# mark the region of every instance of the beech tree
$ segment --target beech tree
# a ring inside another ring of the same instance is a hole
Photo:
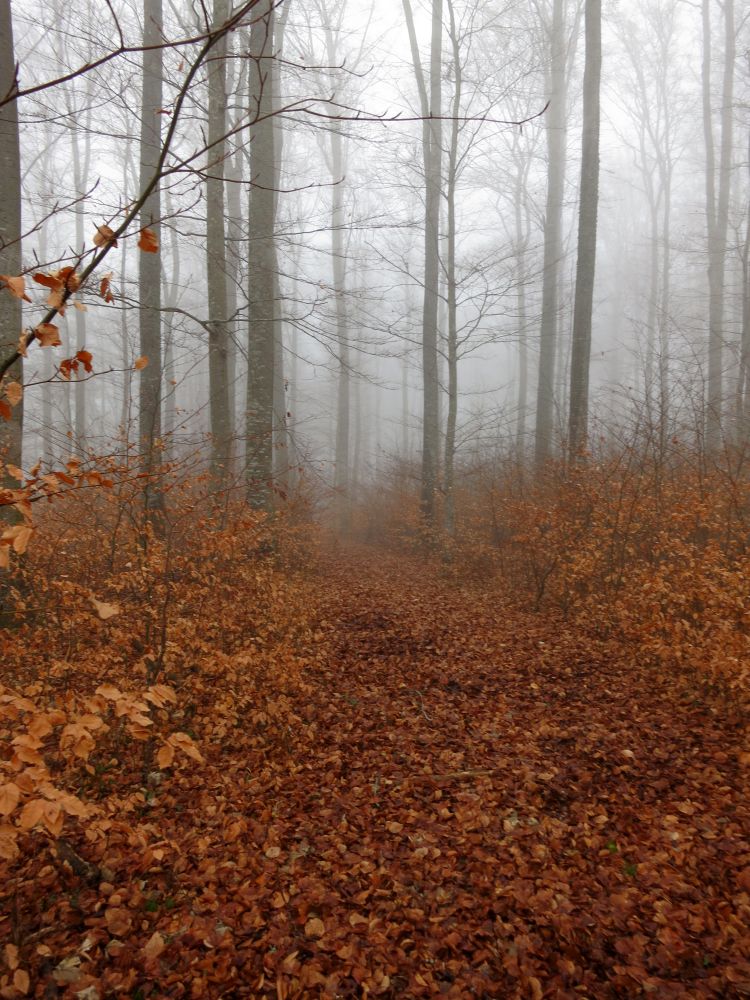
[[[10,0],[0,0],[0,98],[4,100],[0,108],[0,284],[0,355],[16,354],[15,360],[6,369],[8,379],[19,387],[23,381],[23,362],[16,350],[22,331],[22,285],[18,284],[21,271],[21,169],[17,102],[15,96],[17,87],[13,29]],[[7,383],[4,398],[0,399],[0,460],[17,467],[22,467],[23,401],[14,394],[8,399]],[[2,481],[7,479],[3,469]]]
[[[422,151],[425,185],[424,281],[422,331],[423,420],[422,443],[421,505],[426,524],[437,525],[436,495],[438,483],[440,434],[439,427],[438,313],[440,272],[440,207],[443,151],[442,144],[442,59],[443,7],[442,0],[431,0],[431,33],[429,73],[424,71],[418,43],[410,0],[402,0],[405,14],[422,119]]]
[[[599,168],[601,51],[601,0],[586,0],[585,13],[585,62],[583,92],[583,131],[575,298],[573,322],[568,433],[568,447],[571,460],[575,460],[586,445],[588,431],[589,387],[593,302],[596,256]]]

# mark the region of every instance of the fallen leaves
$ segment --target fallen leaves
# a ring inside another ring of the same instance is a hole
[[[0,910],[8,911],[13,890],[26,936],[6,957],[1,988],[14,988],[14,971],[29,970],[29,996],[40,989],[42,974],[77,996],[180,992],[208,998],[248,993],[263,998],[350,995],[397,997],[735,996],[744,982],[748,945],[744,930],[750,878],[745,842],[744,733],[721,713],[691,703],[674,677],[633,659],[629,647],[588,635],[571,622],[497,608],[497,593],[446,586],[418,561],[357,551],[323,562],[321,572],[285,581],[254,558],[247,567],[236,557],[238,530],[191,540],[191,545],[217,544],[220,557],[174,554],[178,612],[170,621],[162,675],[152,676],[155,653],[137,627],[152,609],[139,595],[145,564],[82,585],[66,580],[62,591],[76,641],[74,657],[63,643],[47,649],[44,672],[29,658],[30,693],[0,691],[0,727],[15,734],[0,779],[0,854],[20,877],[0,884]],[[15,670],[27,654],[10,643]],[[120,613],[101,619],[98,605],[117,607]],[[29,550],[49,559],[42,539]],[[164,566],[157,542],[152,565]]]

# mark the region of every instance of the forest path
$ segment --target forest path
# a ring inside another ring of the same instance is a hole
[[[618,645],[595,640],[562,621],[508,611],[486,592],[446,584],[419,560],[355,550],[331,557],[311,590],[319,621],[300,685],[286,694],[293,720],[266,744],[246,808],[251,834],[264,854],[253,900],[257,921],[247,918],[249,967],[262,963],[264,987],[244,995],[427,997],[728,997],[749,995],[750,856],[740,728],[671,676],[638,664]],[[260,822],[257,818],[258,794],[269,804]]]

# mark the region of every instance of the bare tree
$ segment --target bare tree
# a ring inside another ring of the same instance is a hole
[[[421,497],[422,512],[427,524],[433,527],[437,522],[436,494],[438,482],[440,431],[439,414],[438,328],[438,305],[440,294],[440,212],[442,165],[442,0],[432,0],[431,37],[429,86],[422,66],[410,0],[402,0],[408,29],[414,69],[420,101],[422,124],[422,148],[425,183],[425,212],[424,285],[422,337],[423,410]]]
[[[710,0],[702,0],[703,45],[702,78],[703,121],[706,156],[705,180],[706,186],[706,210],[708,245],[709,321],[708,368],[708,393],[706,413],[706,443],[709,450],[715,450],[720,444],[722,425],[723,389],[724,302],[724,285],[733,143],[733,101],[735,56],[735,29],[734,0],[724,0],[724,60],[720,120],[721,125],[717,191],[717,171],[712,102],[711,79],[712,52]]]
[[[21,274],[21,169],[17,102],[13,97],[0,108],[0,274],[12,278]],[[0,0],[0,95],[13,94],[16,88],[14,41],[10,0]],[[21,336],[22,320],[21,298],[6,284],[0,290],[0,351],[4,354],[14,352]],[[0,419],[0,462],[22,466],[23,399],[13,407],[8,420]],[[22,362],[20,355],[7,372],[12,380],[23,383]],[[5,481],[6,477],[3,471],[0,481]]]
[[[599,181],[600,89],[602,55],[601,46],[601,0],[586,0],[585,15],[585,39],[586,47],[583,92],[583,135],[576,276],[570,381],[569,438],[568,443],[570,459],[574,461],[586,445],[588,430],[589,380],[596,253]]]
[[[249,327],[248,354],[247,436],[247,485],[249,503],[258,508],[269,508],[272,499],[273,461],[275,322],[275,294],[277,267],[277,254],[275,240],[276,171],[274,131],[272,116],[274,103],[272,70],[275,11],[274,0],[265,0],[256,7],[251,28],[249,69],[251,77],[249,88],[255,116],[251,147],[251,188],[249,210],[250,245],[248,275]]]

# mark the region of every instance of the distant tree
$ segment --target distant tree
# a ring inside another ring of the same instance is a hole
[[[0,99],[6,100],[0,107],[0,274],[13,279],[21,274],[21,169],[17,102],[14,95],[17,88],[13,29],[10,0],[0,0]],[[18,287],[14,289],[3,281],[0,290],[0,356],[15,352],[22,330],[22,310]],[[0,419],[0,461],[22,467],[23,399],[2,415],[10,419]],[[22,360],[19,355],[7,371],[6,381],[23,382]],[[10,405],[6,397],[2,404],[6,409]],[[3,470],[0,482],[6,482],[6,475]]]
[[[585,43],[586,47],[583,92],[583,133],[575,296],[573,320],[568,435],[569,456],[574,462],[586,445],[588,430],[589,380],[596,253],[599,176],[601,48],[601,0],[586,0],[585,15]]]

